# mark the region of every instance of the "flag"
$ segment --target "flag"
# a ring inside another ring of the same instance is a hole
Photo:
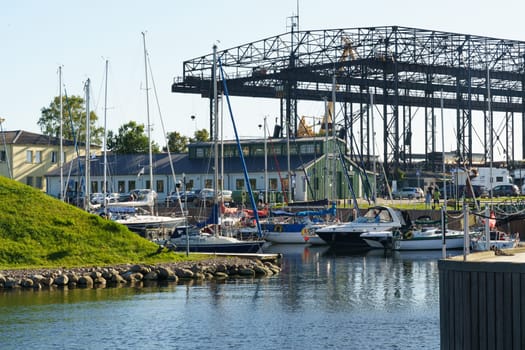
[[[138,179],[141,175],[143,175],[145,170],[143,166],[138,173],[137,176]]]

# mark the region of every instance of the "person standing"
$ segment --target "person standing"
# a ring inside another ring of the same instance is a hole
[[[438,206],[439,206],[440,200],[440,192],[438,188],[436,187],[433,192],[433,196],[434,202],[433,200],[433,205],[432,209],[435,209],[437,205]]]
[[[430,206],[432,198],[433,187],[431,186],[430,185],[427,189],[425,199],[425,208],[430,208]]]

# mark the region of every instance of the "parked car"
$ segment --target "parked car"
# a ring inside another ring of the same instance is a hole
[[[494,197],[505,196],[518,196],[520,193],[519,189],[516,185],[510,184],[506,184],[504,185],[500,185],[496,186],[492,189],[492,193]]]
[[[447,199],[454,199],[461,198],[464,196],[467,198],[488,198],[489,194],[488,190],[485,186],[479,185],[472,185],[472,190],[468,187],[464,185],[447,184],[446,188],[447,194]],[[440,198],[443,199],[444,197],[444,188],[440,188]]]
[[[177,194],[177,191],[172,191],[166,196],[165,200],[166,204],[174,203],[178,203],[180,197],[180,201],[184,203],[185,201],[190,202],[192,202],[195,198],[195,192],[193,191],[179,191]]]
[[[420,199],[424,197],[424,193],[422,189],[418,187],[404,187],[399,190],[392,193],[394,199],[400,199],[404,198],[413,199]]]
[[[471,191],[470,186],[469,186],[462,185],[458,186],[458,193],[461,198],[464,194],[466,198],[474,198],[472,197],[481,198],[485,198],[489,197],[489,193],[487,188],[485,186],[479,185],[472,185],[472,189]]]
[[[209,205],[213,204],[215,195],[215,190],[208,188],[204,188],[197,192],[194,202],[195,205],[199,205],[205,203]],[[224,190],[221,192],[217,191],[217,196],[219,200],[223,200],[225,204],[229,204],[233,201],[232,196],[232,191],[228,190]]]
[[[105,195],[104,194],[99,192],[95,192],[90,195],[90,200],[91,204],[103,204],[104,202]]]

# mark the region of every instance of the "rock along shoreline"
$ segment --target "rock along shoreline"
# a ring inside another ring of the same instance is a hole
[[[59,287],[78,288],[97,288],[116,287],[129,285],[133,286],[141,282],[164,282],[183,283],[187,281],[222,280],[233,278],[245,278],[268,277],[279,273],[281,269],[277,261],[263,261],[257,258],[227,258],[215,257],[194,262],[184,262],[152,264],[128,264],[103,267],[97,267],[50,269],[13,270],[0,270],[0,290],[39,290]]]

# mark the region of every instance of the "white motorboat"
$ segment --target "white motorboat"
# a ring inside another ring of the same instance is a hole
[[[183,217],[159,216],[141,212],[140,208],[128,207],[109,207],[104,210],[100,209],[100,215],[108,215],[108,218],[120,224],[127,226],[130,230],[135,232],[145,238],[152,239],[157,239],[161,237],[169,237],[175,228],[185,223],[186,219]]]
[[[338,249],[342,248],[351,249],[369,249],[370,247],[360,235],[366,232],[380,232],[391,231],[410,227],[410,220],[407,213],[387,206],[375,206],[368,209],[366,213],[352,221],[328,226],[322,228],[315,231],[317,235],[332,247]]]
[[[441,250],[444,242],[447,250],[458,249],[462,249],[464,246],[464,232],[455,230],[445,230],[445,239],[443,243],[443,231],[439,228],[425,227],[420,229],[409,231],[397,237],[394,237],[394,241],[393,250]]]
[[[441,229],[434,227],[425,227],[408,231],[402,234],[399,231],[367,232],[360,235],[371,248],[402,250],[441,250],[443,247],[443,237]],[[445,243],[447,249],[461,249],[464,245],[464,234],[462,231],[450,230],[446,230],[445,235]]]

